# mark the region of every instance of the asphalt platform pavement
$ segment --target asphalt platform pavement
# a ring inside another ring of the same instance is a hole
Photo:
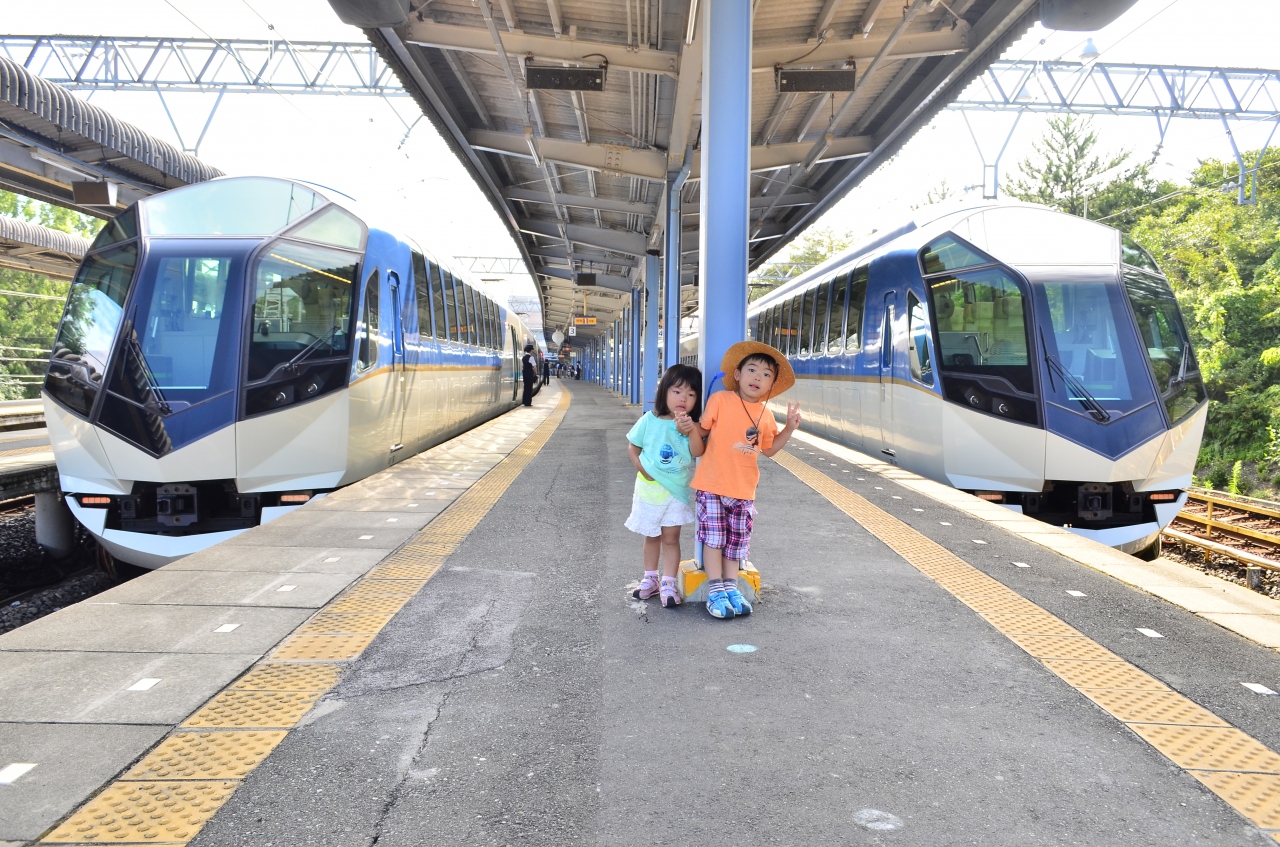
[[[730,621],[714,620],[697,604],[671,610],[629,596],[641,571],[639,538],[625,529],[634,478],[624,435],[639,412],[597,386],[565,381],[573,399],[566,417],[540,452],[442,567],[191,843],[200,847],[478,845],[1091,845],[1273,845],[1277,842],[1026,652],[790,472],[764,458],[751,556],[766,585],[755,615]],[[1241,680],[1280,683],[1280,656],[1183,610],[795,441],[789,451],[1272,748],[1280,746],[1280,700],[1244,689]],[[685,528],[685,557],[692,554],[692,527]],[[1136,627],[1158,630],[1165,638],[1147,638]]]

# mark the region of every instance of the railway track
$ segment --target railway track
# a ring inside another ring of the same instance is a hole
[[[1199,549],[1207,556],[1212,555],[1233,560],[1245,568],[1250,587],[1259,587],[1264,571],[1280,573],[1280,504],[1213,491],[1189,490],[1186,504],[1162,535],[1165,542]]]

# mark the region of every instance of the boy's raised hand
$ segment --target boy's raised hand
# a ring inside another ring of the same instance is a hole
[[[786,421],[786,428],[789,430],[797,429],[802,421],[800,410],[800,403],[793,404],[789,402],[787,406]]]

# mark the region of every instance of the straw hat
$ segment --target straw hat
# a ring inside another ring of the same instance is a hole
[[[724,387],[730,391],[736,391],[738,387],[734,374],[746,358],[755,354],[763,354],[772,358],[778,364],[778,371],[768,397],[777,397],[795,385],[795,374],[785,355],[769,345],[756,341],[742,341],[731,346],[726,352],[722,360],[721,367]]]

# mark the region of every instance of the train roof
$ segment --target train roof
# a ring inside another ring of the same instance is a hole
[[[1035,204],[1012,201],[990,201],[982,203],[940,204],[923,207],[912,219],[893,229],[876,235],[832,257],[751,304],[751,312],[785,298],[837,272],[894,250],[918,250],[943,233],[952,232],[1002,263],[1015,267],[1042,265],[1117,265],[1120,260],[1120,232],[1111,227]]]

